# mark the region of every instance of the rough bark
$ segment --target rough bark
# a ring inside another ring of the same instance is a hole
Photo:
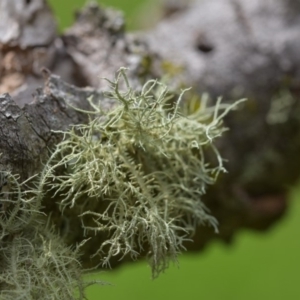
[[[173,85],[193,86],[199,94],[207,90],[213,97],[223,95],[226,101],[246,96],[250,99],[242,111],[234,113],[225,121],[230,130],[219,142],[218,146],[223,156],[228,159],[226,166],[229,173],[221,177],[215,186],[211,188],[205,198],[206,204],[220,223],[220,233],[216,234],[208,228],[200,227],[194,238],[194,242],[186,245],[188,250],[198,250],[204,247],[210,239],[217,238],[229,242],[237,231],[244,227],[261,230],[267,228],[284,213],[286,206],[286,187],[294,183],[299,176],[300,122],[298,117],[299,103],[296,92],[299,88],[300,46],[300,34],[299,1],[269,0],[265,1],[221,0],[210,1],[206,0],[198,1],[181,11],[176,10],[151,31],[134,35],[125,33],[123,20],[118,13],[91,5],[78,14],[76,23],[60,37],[55,34],[55,22],[46,4],[41,0],[32,0],[27,4],[17,1],[1,0],[0,39],[0,93],[4,93],[0,98],[0,147],[1,155],[0,170],[10,170],[25,179],[40,171],[50,149],[62,138],[51,130],[65,130],[72,124],[87,123],[87,118],[82,114],[68,107],[66,101],[78,107],[87,108],[86,98],[92,94],[101,100],[101,92],[107,88],[98,77],[111,77],[120,66],[130,67],[130,80],[137,86],[145,79],[160,76],[170,68],[181,69],[172,76]],[[281,114],[286,119],[274,120],[273,97],[284,83],[285,89],[292,89],[294,98]],[[44,72],[46,79],[44,89],[38,89],[33,99],[31,95],[44,81],[40,74],[40,67],[46,67],[62,78]],[[82,261],[86,267],[94,264],[89,257],[93,249],[86,248]],[[58,217],[59,211],[52,201],[44,203],[52,212],[54,217]],[[72,245],[84,237],[82,233],[69,239]],[[116,259],[111,265],[120,264]],[[73,226],[80,226],[79,222],[74,222]],[[61,219],[57,226],[63,226]],[[92,88],[79,88],[88,85]],[[99,236],[100,241],[105,237]]]
[[[254,0],[250,1],[238,0],[219,0],[215,1],[203,0],[194,2],[189,8],[177,13],[159,23],[156,27],[147,34],[147,40],[150,47],[165,59],[178,66],[182,66],[183,70],[181,79],[191,84],[200,92],[206,91],[215,96],[221,95],[229,99],[242,97],[269,98],[274,92],[287,78],[299,87],[299,60],[298,51],[300,46],[299,37],[299,1],[270,0],[264,1]]]

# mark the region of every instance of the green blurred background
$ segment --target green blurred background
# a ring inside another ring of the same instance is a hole
[[[149,20],[154,16],[149,16],[149,12],[155,13],[156,2],[157,3],[161,2],[161,0],[101,0],[95,1],[102,5],[110,7],[117,8],[123,12],[126,19],[126,29],[133,29],[137,28],[137,23],[141,24],[142,23],[151,23],[151,21],[144,22],[138,15],[139,12],[143,11]],[[73,16],[74,16],[73,12],[81,8],[84,4],[90,2],[87,0],[48,0],[48,2],[54,11],[56,15],[60,30],[71,25],[74,19]],[[154,19],[157,19],[156,15]]]
[[[89,300],[103,299],[120,300],[118,299],[145,300],[175,299],[237,300],[270,299],[274,300],[289,299],[300,299],[300,264],[299,260],[300,246],[299,230],[300,226],[300,186],[291,190],[290,209],[283,220],[266,233],[258,234],[253,232],[243,231],[238,234],[232,246],[225,246],[216,242],[211,244],[203,254],[186,254],[179,257],[180,267],[172,267],[157,279],[152,281],[149,267],[146,262],[142,262],[125,265],[114,271],[106,271],[89,277],[109,282],[113,285],[101,286],[94,286],[89,288],[87,294]],[[98,2],[108,6],[120,8],[124,12],[127,22],[127,28],[132,29],[137,28],[138,12],[141,11],[146,2],[152,6],[159,0],[104,0]],[[73,11],[81,7],[87,1],[81,0],[50,0],[49,2],[56,14],[60,30],[71,25],[73,20]]]

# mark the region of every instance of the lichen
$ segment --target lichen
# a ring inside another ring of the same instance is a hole
[[[19,177],[8,172],[0,171],[0,208],[0,299],[10,300],[15,299],[54,299],[75,299],[74,292],[77,288],[79,295],[76,299],[83,299],[84,295],[84,284],[81,277],[82,273],[81,266],[78,260],[79,258],[78,247],[72,249],[65,244],[53,229],[47,226],[45,217],[40,210],[42,201],[40,190],[31,183],[35,178],[30,178],[20,184]]]
[[[206,107],[206,97],[202,97],[200,105],[184,99],[186,89],[177,94],[169,91],[165,85],[155,80],[150,80],[139,90],[133,90],[128,81],[125,68],[121,68],[113,81],[108,80],[111,90],[103,96],[111,99],[114,108],[107,110],[90,98],[91,111],[76,110],[89,115],[90,123],[71,126],[69,131],[57,131],[64,137],[50,155],[42,172],[21,183],[19,177],[8,171],[0,171],[0,299],[61,299],[83,299],[85,286],[91,284],[82,282],[83,261],[87,255],[85,245],[90,244],[94,250],[93,257],[98,259],[94,269],[100,264],[108,267],[113,258],[121,259],[126,256],[135,259],[142,254],[147,255],[152,269],[152,274],[155,278],[168,267],[170,261],[177,262],[177,257],[199,225],[210,225],[217,232],[218,223],[201,200],[207,187],[215,182],[220,172],[225,172],[223,160],[213,142],[226,130],[222,124],[223,117],[238,104],[223,105],[219,99],[215,107]],[[65,226],[66,234],[61,233],[60,220],[65,224],[80,224],[79,228]],[[75,295],[76,288],[79,292]]]
[[[94,256],[99,256],[102,265],[109,265],[112,257],[130,255],[134,260],[142,253],[147,252],[154,277],[166,269],[170,260],[177,262],[177,256],[184,247],[184,242],[190,239],[197,226],[206,224],[212,226],[217,231],[217,220],[211,215],[201,200],[207,186],[214,183],[219,173],[225,171],[222,159],[213,143],[214,139],[223,133],[222,118],[237,104],[220,107],[220,99],[215,108],[207,108],[203,103],[193,114],[186,116],[182,114],[182,101],[185,91],[180,92],[176,101],[166,86],[155,80],[148,81],[138,92],[131,88],[127,78],[125,69],[121,68],[113,81],[108,80],[111,90],[106,96],[116,102],[115,108],[109,111],[102,110],[101,103],[94,103],[92,99],[88,99],[93,111],[77,110],[90,115],[90,124],[75,125],[67,132],[57,131],[64,134],[64,140],[58,145],[47,163],[45,174],[46,189],[50,189],[59,200],[62,213],[76,212],[82,223],[82,230],[87,234],[94,233],[94,237],[106,231],[108,237],[95,251]]]

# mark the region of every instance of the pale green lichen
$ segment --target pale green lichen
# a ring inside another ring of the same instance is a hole
[[[82,279],[82,269],[79,260],[79,250],[82,244],[70,248],[64,242],[47,223],[47,216],[41,212],[42,202],[42,196],[40,183],[36,181],[36,177],[32,177],[27,180],[20,183],[20,178],[8,171],[0,171],[0,299],[9,300],[58,299],[84,299],[84,287],[91,283],[84,283]],[[76,290],[79,297],[73,296]]]
[[[296,101],[291,92],[286,89],[281,89],[283,90],[280,90],[278,95],[275,95],[272,99],[270,103],[270,109],[266,117],[266,120],[268,124],[272,125],[285,123],[289,118],[291,114],[291,112]]]
[[[177,257],[199,225],[210,225],[217,231],[217,222],[201,200],[208,185],[213,184],[220,172],[224,172],[223,160],[212,142],[225,131],[221,119],[237,105],[221,105],[219,99],[215,107],[207,107],[204,96],[200,104],[194,105],[183,99],[185,95],[183,90],[179,95],[169,92],[166,86],[154,80],[150,80],[138,91],[132,90],[122,67],[113,81],[109,81],[112,90],[105,96],[110,98],[115,107],[107,111],[101,107],[101,103],[94,103],[92,99],[88,99],[93,111],[80,111],[90,115],[90,123],[73,126],[68,132],[62,132],[65,138],[57,146],[40,174],[21,183],[19,177],[8,172],[0,172],[0,299],[83,299],[85,285],[82,280],[83,268],[79,261],[86,253],[79,254],[79,250],[83,251],[85,242],[95,244],[94,257],[99,257],[100,264],[109,265],[112,258],[130,255],[134,260],[141,254],[147,254],[152,268],[153,278],[166,269],[170,261],[177,261]],[[75,237],[74,242],[66,245],[63,235],[59,236],[53,214],[68,221],[72,218],[80,218],[81,228],[71,228]],[[60,212],[43,209],[52,201],[59,203]],[[84,240],[83,233],[89,237],[89,241]],[[190,116],[183,113],[192,110]],[[100,234],[100,242],[94,242]],[[73,293],[78,289],[78,297]]]
[[[17,235],[6,241],[1,241],[0,254],[1,259],[0,286],[0,299],[10,300],[11,299],[29,300],[36,299],[75,299],[74,294],[76,289],[80,289],[80,295],[77,299],[83,299],[83,285],[81,276],[82,274],[80,264],[77,260],[77,254],[73,251],[64,245],[60,238],[49,230],[37,229],[37,225],[29,227]]]
[[[184,116],[181,112],[181,101],[185,92],[181,92],[176,101],[165,85],[153,80],[148,81],[140,91],[135,91],[130,87],[124,67],[118,72],[114,81],[109,81],[111,90],[106,96],[117,102],[115,108],[109,111],[104,111],[99,103],[93,103],[92,99],[88,99],[93,111],[78,110],[91,116],[89,124],[73,126],[70,131],[64,132],[64,140],[58,145],[47,164],[44,179],[47,185],[59,198],[61,211],[72,210],[77,212],[82,221],[82,229],[86,233],[96,233],[107,232],[110,236],[96,250],[94,255],[99,255],[103,265],[109,265],[112,256],[122,257],[128,254],[134,259],[141,253],[147,251],[154,278],[166,268],[170,261],[176,261],[178,253],[184,248],[183,243],[189,239],[199,224],[210,224],[217,232],[217,220],[209,212],[201,200],[207,186],[214,183],[219,173],[224,171],[223,161],[212,141],[223,133],[222,119],[236,104],[228,105],[221,109],[219,100],[215,108],[208,108],[203,104],[192,115]],[[206,160],[206,155],[210,156],[210,160]]]
[[[27,183],[34,178],[30,178],[20,184],[19,181],[19,176],[10,173],[2,171],[0,174],[0,240],[3,240],[7,235],[17,233],[24,229],[27,226],[37,219],[37,214],[40,214],[39,210],[41,204],[37,196],[39,194],[38,190],[31,188],[30,191],[27,187]]]

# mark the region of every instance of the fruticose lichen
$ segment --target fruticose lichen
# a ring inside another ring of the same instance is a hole
[[[134,260],[142,253],[147,253],[154,278],[167,267],[170,261],[176,261],[178,253],[184,248],[183,243],[190,239],[197,226],[207,224],[211,226],[217,231],[217,220],[211,215],[201,200],[207,186],[214,183],[219,173],[225,171],[222,159],[212,141],[225,130],[222,126],[222,119],[236,104],[221,108],[219,100],[215,108],[207,108],[204,102],[193,114],[186,116],[182,114],[182,100],[184,96],[183,90],[175,101],[175,95],[168,91],[167,87],[155,80],[150,80],[138,92],[132,89],[127,79],[125,69],[121,67],[114,81],[108,81],[112,90],[105,95],[115,101],[115,108],[109,111],[102,110],[101,103],[93,103],[93,99],[88,99],[93,111],[78,110],[91,116],[89,124],[74,125],[68,132],[59,132],[64,134],[64,140],[58,145],[47,164],[45,173],[47,185],[60,200],[59,206],[63,214],[70,215],[70,211],[76,212],[82,223],[82,230],[91,236],[90,244],[101,233],[106,232],[108,237],[95,251],[94,256],[99,256],[102,265],[109,265],[112,257],[116,256],[121,258],[129,254]],[[206,156],[210,156],[210,160],[206,160]]]
[[[20,184],[18,177],[10,173],[1,171],[0,174],[0,299],[7,300],[28,299],[74,299],[74,291],[78,290],[80,296],[76,299],[83,299],[83,295],[84,286],[81,276],[82,273],[80,264],[78,260],[78,251],[67,246],[54,231],[45,222],[45,218],[41,212],[41,195],[40,190],[33,187],[29,188],[27,185],[32,179],[32,178]]]
[[[93,259],[98,258],[92,267],[96,269],[100,265],[110,265],[111,259],[129,257],[135,259],[140,255],[147,255],[152,269],[153,278],[166,269],[170,261],[177,261],[177,256],[184,248],[184,243],[190,240],[198,225],[210,225],[217,231],[217,221],[202,202],[207,186],[214,183],[220,172],[224,172],[223,161],[214,144],[214,140],[224,132],[222,118],[237,105],[222,105],[219,99],[215,107],[207,107],[204,99],[195,106],[185,98],[185,90],[178,94],[169,91],[165,85],[155,80],[150,80],[139,90],[133,90],[128,81],[125,68],[121,68],[113,81],[108,80],[111,89],[104,96],[114,102],[114,108],[109,110],[88,98],[92,111],[76,110],[89,115],[90,123],[71,126],[69,131],[56,133],[63,135],[63,139],[52,152],[42,172],[22,183],[17,176],[8,171],[0,173],[0,299],[75,299],[74,290],[79,290],[78,299],[83,299],[85,283],[81,280],[86,258],[93,248]],[[191,115],[186,113],[193,106]]]

